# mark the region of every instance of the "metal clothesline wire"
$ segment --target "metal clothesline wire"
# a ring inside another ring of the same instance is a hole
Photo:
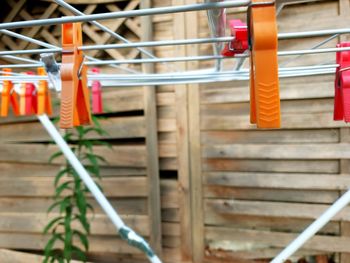
[[[143,16],[166,14],[195,11],[203,11],[226,8],[247,6],[252,2],[249,0],[244,0],[234,1],[229,1],[213,3],[204,3],[187,5],[183,5],[162,7],[152,8],[133,10],[113,12],[87,15],[71,17],[67,17],[44,19],[33,20],[27,21],[23,21],[4,23],[0,24],[0,29],[10,29],[28,27],[50,25],[54,25],[66,23],[81,22],[88,22],[98,20],[102,20]]]
[[[156,59],[137,59],[115,60],[91,61],[85,62],[85,65],[91,66],[92,65],[102,65],[117,64],[115,65],[124,64],[151,63],[173,62],[194,61],[201,61],[217,59],[231,59],[245,57],[249,57],[249,54],[239,54],[234,57],[228,57],[211,55],[203,56],[181,57],[158,58]],[[299,55],[328,53],[344,51],[349,51],[350,47],[342,47],[340,48],[335,48],[313,49],[305,50],[283,51],[279,51],[277,56],[288,56]],[[36,64],[26,64],[4,65],[0,65],[0,68],[7,68],[5,67],[14,68],[31,68],[40,67],[43,65],[40,63]]]
[[[0,33],[2,33],[28,42],[36,44],[40,46],[46,47],[48,49],[62,49],[56,46],[33,38],[17,33],[4,29],[2,30],[0,30]],[[112,66],[130,73],[139,73],[139,72],[134,70],[123,67],[117,65]],[[94,61],[99,61],[101,60],[88,56],[85,57],[88,59]],[[18,60],[22,60],[21,59],[29,61],[29,59],[23,58],[18,58]],[[24,53],[27,54],[39,54],[34,52],[35,53]],[[39,63],[39,61],[31,60],[34,62]],[[44,53],[48,53],[46,52],[41,52]],[[41,50],[43,49],[38,49]]]
[[[79,50],[85,51],[90,50],[99,50],[112,49],[129,48],[148,47],[169,46],[180,45],[203,44],[215,43],[224,42],[228,42],[234,40],[234,37],[230,36],[230,37],[203,38],[187,39],[173,40],[151,41],[127,43],[112,44],[94,45],[87,45],[79,47]],[[303,32],[281,33],[278,34],[278,39],[281,40],[297,38],[309,36],[319,36],[334,35],[322,42],[315,47],[317,47],[331,40],[337,36],[337,35],[350,33],[350,28],[344,28],[342,29],[329,30],[307,31]],[[42,46],[47,47],[47,49],[34,49],[22,50],[0,51],[0,55],[27,54],[52,53],[57,53],[62,52],[62,48],[58,47],[30,38],[23,36],[22,40],[30,41],[30,42],[38,44]],[[19,34],[6,30],[0,30],[0,32],[19,38]],[[45,46],[42,44],[46,44]]]
[[[96,21],[90,21],[91,24],[97,27],[103,31],[108,33],[109,34],[113,37],[125,43],[126,44],[130,45],[134,44],[134,43],[117,33],[113,31],[109,28],[103,25]],[[59,5],[60,5],[70,11],[74,14],[78,16],[85,16],[87,15],[75,8],[69,4],[62,0],[53,0]],[[136,47],[138,46],[134,47],[141,52],[143,54],[151,58],[158,58],[153,53],[141,47]],[[168,67],[172,69],[173,69],[173,65],[172,65]]]

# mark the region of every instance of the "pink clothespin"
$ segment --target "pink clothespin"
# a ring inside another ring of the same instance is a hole
[[[248,41],[248,35],[247,24],[242,22],[241,20],[235,19],[229,21],[229,25],[231,33],[231,36],[235,38],[230,43],[226,44],[221,53],[223,56],[234,57],[236,53],[237,54],[240,54],[247,50],[249,46]]]
[[[102,93],[102,86],[100,81],[98,80],[94,80],[92,83],[92,112],[95,114],[103,113]],[[100,73],[100,69],[98,68],[93,68],[92,71],[93,73],[98,74]]]

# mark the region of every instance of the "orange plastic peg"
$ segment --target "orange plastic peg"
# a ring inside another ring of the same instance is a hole
[[[1,96],[1,116],[4,117],[8,116],[9,107],[10,103],[12,106],[13,112],[15,115],[19,115],[19,107],[18,102],[17,95],[13,90],[13,85],[12,81],[8,80],[4,80],[3,83],[3,90]],[[9,76],[11,72],[11,69],[6,68],[2,70],[6,73],[4,73],[4,76]]]
[[[91,120],[89,93],[87,86],[87,68],[83,63],[84,57],[82,51],[78,50],[78,46],[82,46],[82,32],[80,23],[68,23],[62,25],[62,60],[61,71],[62,89],[61,98],[60,121],[60,128],[71,128],[75,126],[90,124]]]
[[[46,80],[39,80],[39,83],[37,91],[37,104],[38,102],[37,109],[37,113],[38,115],[45,114],[52,115],[52,109],[50,92],[48,88],[48,84]],[[37,73],[41,76],[45,76],[46,74],[45,69],[43,68],[38,68]]]
[[[250,74],[250,117],[251,123],[256,123],[258,128],[280,128],[281,123],[280,112],[279,82],[278,78],[277,41],[277,28],[274,2],[266,3],[266,0],[252,0],[252,4],[249,11],[250,13],[250,28],[251,50],[250,63],[251,67]]]

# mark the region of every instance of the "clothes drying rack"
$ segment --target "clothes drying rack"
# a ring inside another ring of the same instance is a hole
[[[89,22],[123,43],[98,45],[84,45],[78,48],[83,51],[130,48],[136,48],[148,58],[117,60],[102,60],[87,56],[84,63],[89,66],[107,65],[126,72],[122,74],[92,74],[87,76],[89,80],[100,80],[104,87],[118,87],[177,84],[202,83],[224,81],[249,80],[249,70],[242,67],[244,60],[249,57],[249,52],[237,55],[233,58],[220,55],[220,51],[225,43],[231,42],[235,38],[225,35],[225,8],[248,7],[252,4],[250,0],[223,1],[217,0],[207,0],[203,3],[188,5],[163,7],[86,15],[63,0],[53,0],[59,5],[72,12],[75,16],[3,23],[0,24],[0,33],[6,35],[36,44],[43,47],[39,49],[0,51],[0,57],[20,62],[16,64],[0,65],[0,71],[5,68],[35,68],[44,66],[41,61],[21,57],[17,55],[30,54],[61,53],[62,48],[11,31],[11,29],[76,22]],[[209,27],[212,37],[207,38],[185,39],[138,42],[132,42],[96,21],[101,20],[177,13],[178,12],[208,11]],[[138,247],[146,254],[150,262],[161,262],[146,242],[132,230],[126,226],[110,203],[96,185],[55,127],[47,115],[41,115],[37,117],[86,185],[123,238],[131,245]],[[337,214],[342,209],[350,202],[350,189],[342,196],[270,262],[275,263],[281,263],[285,261]],[[335,53],[341,51],[349,51],[350,47],[340,48],[319,48],[340,35],[350,33],[350,28],[339,29],[297,32],[278,33],[278,39],[280,40],[310,37],[327,37],[325,40],[309,49],[303,50],[279,51],[277,56],[289,56],[293,57],[309,54]],[[216,66],[212,68],[182,72],[175,71],[169,65],[170,73],[163,73],[147,74],[121,65],[127,64],[160,63],[195,61],[214,61]],[[186,45],[199,45],[202,44],[213,44],[214,54],[203,56],[159,58],[144,48],[165,46]],[[292,67],[279,66],[279,78],[290,77],[334,74],[339,64],[323,64],[319,65]],[[36,76],[13,72],[10,76],[0,76],[0,83],[5,80],[10,80],[15,83],[20,83],[24,81],[36,82],[40,80],[49,80],[48,76]],[[229,60],[236,61],[235,70],[222,70],[222,60]],[[317,1],[317,0],[282,1],[276,9],[278,14],[284,6],[290,3],[299,3]],[[267,0],[265,4],[274,4],[274,1]]]

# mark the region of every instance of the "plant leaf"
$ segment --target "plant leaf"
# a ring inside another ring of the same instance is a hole
[[[49,158],[49,163],[51,163],[57,158],[63,155],[64,154],[60,151],[55,153]]]
[[[74,182],[70,180],[71,181],[67,181],[61,184],[61,185],[57,187],[55,193],[56,191],[55,196],[56,198],[61,195],[62,192],[67,189],[71,189],[72,191],[72,188],[68,186]]]
[[[64,218],[61,216],[59,216],[53,219],[48,223],[44,229],[43,233],[46,234],[47,234],[50,229],[57,223]]]
[[[79,237],[80,241],[84,247],[87,252],[89,248],[89,244],[86,234],[82,233],[82,232],[77,230],[73,230],[73,236],[75,235]]]

